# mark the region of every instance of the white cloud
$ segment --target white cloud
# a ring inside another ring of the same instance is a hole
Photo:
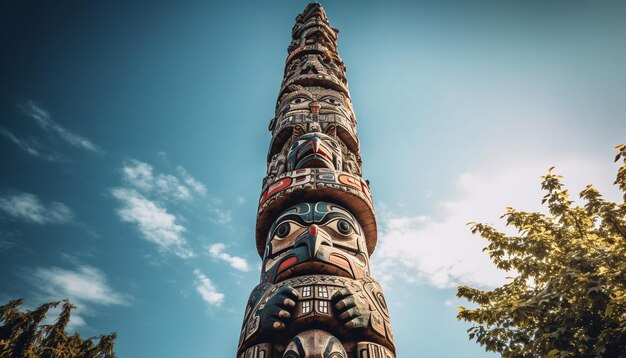
[[[117,212],[120,218],[124,221],[136,224],[138,229],[145,239],[156,244],[163,251],[170,251],[183,258],[188,258],[193,256],[193,252],[188,246],[187,242],[182,235],[186,231],[185,227],[176,223],[176,216],[167,212],[165,208],[161,207],[156,203],[148,199],[138,192],[132,189],[120,188],[116,188],[112,190],[113,196],[119,200],[123,205]]]
[[[153,170],[152,166],[146,163],[134,160],[133,160],[128,164],[123,166],[122,171],[124,181],[138,189],[144,191],[149,191],[153,189],[153,183],[154,179]]]
[[[55,134],[69,144],[80,149],[96,152],[102,152],[102,150],[90,140],[68,130],[53,120],[48,112],[30,100],[26,100],[20,107],[24,113],[30,117],[44,130]]]
[[[6,128],[0,127],[0,133],[15,144],[21,149],[31,156],[47,161],[53,162],[60,161],[63,157],[60,155],[55,153],[51,153],[51,150],[47,148],[34,139],[30,138],[26,139],[19,138],[14,134]]]
[[[185,183],[196,192],[204,196],[205,195],[207,190],[205,185],[200,182],[197,180],[186,171],[183,167],[179,166],[178,165],[177,170],[177,171],[182,178]]]
[[[67,223],[71,221],[73,217],[71,209],[64,204],[59,202],[52,202],[45,204],[36,196],[30,193],[18,192],[0,196],[0,211],[15,219],[27,222],[41,224]]]
[[[125,221],[137,224],[139,230],[146,239],[157,244],[162,251],[171,251],[182,258],[188,258],[194,255],[183,235],[186,229],[180,222],[176,213],[172,211],[172,207],[180,209],[180,203],[199,203],[193,199],[206,196],[206,187],[192,176],[183,167],[177,166],[177,176],[156,172],[154,167],[148,163],[135,160],[126,161],[121,169],[122,179],[125,187],[112,189],[113,195],[125,205],[118,212],[119,216]],[[214,208],[209,217],[213,220],[223,223],[230,222],[230,213],[223,212],[218,208]],[[209,198],[212,204],[213,199]]]
[[[162,196],[167,199],[187,201],[193,199],[193,192],[203,197],[206,193],[206,187],[186,172],[184,168],[178,166],[177,170],[182,180],[172,175],[166,174],[155,174],[154,169],[150,164],[136,160],[132,160],[124,165],[122,169],[122,173],[124,181],[131,186],[145,193],[154,193]]]
[[[493,287],[506,282],[505,277],[512,275],[496,269],[483,249],[487,244],[486,240],[471,234],[466,223],[473,221],[490,223],[500,230],[511,232],[499,218],[509,206],[519,210],[542,211],[540,204],[543,194],[540,190],[540,176],[545,174],[550,164],[540,159],[532,161],[511,159],[508,165],[503,163],[460,175],[458,182],[458,195],[453,199],[440,202],[441,215],[401,216],[390,212],[381,214],[381,230],[377,248],[372,258],[374,270],[379,270],[382,277],[389,277],[390,272],[408,282],[425,283],[440,287],[450,287],[460,284],[488,287]],[[614,175],[614,168],[609,165],[601,166],[597,164],[603,162],[580,158],[563,160],[555,172],[564,175],[564,181],[573,197],[589,183],[596,184],[608,199],[615,200],[620,197],[617,191],[610,188]]]
[[[187,208],[189,204],[201,204],[206,205],[203,209],[209,214],[203,216],[221,225],[227,225],[232,222],[232,213],[221,208],[223,200],[207,195],[206,186],[193,177],[181,166],[176,167],[177,176],[167,174],[157,173],[152,165],[136,160],[130,160],[125,162],[121,169],[122,178],[124,187],[111,189],[114,196],[125,205],[117,211],[121,219],[125,221],[137,224],[139,230],[146,239],[157,244],[162,251],[174,251],[178,256],[186,258],[194,255],[183,235],[186,229],[177,218],[176,209],[182,209]],[[237,257],[230,257],[238,269],[242,270],[248,269],[244,260]],[[205,200],[194,200],[201,197]]]
[[[231,211],[220,208],[223,204],[223,200],[221,198],[211,197],[209,195],[207,202],[207,210],[209,214],[208,218],[209,220],[222,225],[227,225],[231,223],[233,219],[232,220],[232,215]]]
[[[80,265],[76,271],[62,269],[57,267],[36,269],[34,273],[34,279],[43,285],[39,286],[49,297],[66,297],[73,301],[91,303],[102,305],[112,305],[127,304],[126,300],[123,295],[116,292],[108,286],[105,275],[100,270],[88,265]]]
[[[245,204],[246,200],[245,197],[241,196],[237,196],[236,200],[238,205],[242,205]]]
[[[225,252],[224,253],[225,244],[221,243],[217,243],[210,246],[208,251],[210,257],[224,261],[230,264],[230,266],[236,269],[241,271],[248,272],[250,268],[246,260],[243,258],[237,256],[233,256]]]
[[[76,270],[68,270],[57,267],[43,268],[42,267],[35,269],[31,276],[27,278],[37,290],[38,299],[44,301],[54,301],[67,298],[78,308],[72,313],[70,325],[74,327],[85,325],[85,321],[82,315],[91,315],[95,314],[94,305],[106,306],[115,305],[129,305],[129,298],[111,288],[107,282],[106,276],[98,269],[88,265],[79,265]],[[54,311],[49,314],[54,316]]]
[[[218,307],[223,303],[225,297],[223,293],[219,292],[210,279],[199,270],[197,269],[193,271],[197,278],[194,283],[197,291],[201,296],[204,301],[210,305]]]
[[[186,201],[192,199],[191,191],[185,186],[181,184],[177,178],[171,175],[161,174],[155,177],[153,183],[157,193],[164,195],[170,195],[173,199]]]
[[[210,204],[208,208],[208,211],[210,215],[209,218],[210,220],[215,222],[219,224],[225,225],[231,223],[232,221],[232,213],[229,211],[225,211]]]

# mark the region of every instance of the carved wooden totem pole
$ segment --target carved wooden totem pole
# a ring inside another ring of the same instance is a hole
[[[338,30],[331,27],[321,4],[310,4],[296,19],[275,114],[269,125],[272,137],[268,155],[268,167],[259,204],[256,231],[257,249],[263,260],[260,283],[252,292],[247,304],[238,349],[238,357],[253,358],[353,358],[395,358],[395,349],[388,311],[380,285],[371,277],[369,259],[376,245],[377,235],[376,219],[368,183],[361,178],[361,161],[355,118],[345,75],[346,68],[337,52]]]

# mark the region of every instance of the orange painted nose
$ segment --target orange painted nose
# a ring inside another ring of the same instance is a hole
[[[319,114],[320,108],[321,108],[321,104],[318,102],[311,102],[309,106],[312,114]]]

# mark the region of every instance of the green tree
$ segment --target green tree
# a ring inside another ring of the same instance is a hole
[[[561,182],[562,177],[552,173],[552,167],[543,178],[542,189],[547,192],[542,201],[547,207],[549,214],[518,211],[509,207],[501,218],[517,230],[517,235],[507,235],[486,224],[470,223],[472,232],[488,240],[488,246],[484,249],[498,268],[515,273],[510,282],[492,290],[481,290],[465,286],[458,287],[457,296],[475,304],[473,309],[459,307],[458,319],[473,323],[468,330],[469,338],[477,341],[488,351],[501,353],[503,357],[626,357],[626,147],[620,144],[615,161],[623,160],[614,184],[624,193],[624,202],[616,203],[605,200],[595,188],[589,185],[579,194],[584,206],[575,205]]]
[[[20,308],[23,304],[23,299],[16,299],[0,307],[0,358],[115,358],[114,347],[115,333],[83,339],[76,332],[71,336],[67,334],[66,329],[70,320],[71,310],[75,308],[68,300],[46,303],[31,311],[20,312]],[[59,306],[59,304],[63,304],[61,312],[53,324],[47,325],[42,324],[48,312],[52,308]]]

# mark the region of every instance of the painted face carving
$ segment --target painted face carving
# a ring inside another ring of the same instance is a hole
[[[285,73],[284,83],[287,83],[299,76],[312,75],[322,75],[331,76],[346,84],[343,65],[342,63],[337,64],[330,53],[325,54],[318,53],[314,54],[308,54],[302,55],[298,58],[294,58],[288,66],[286,74]]]
[[[339,114],[351,120],[354,118],[351,105],[348,99],[341,93],[330,89],[319,89],[310,87],[305,90],[300,90],[288,93],[281,99],[278,111],[276,112],[277,117],[300,113],[325,114]]]
[[[343,346],[339,340],[328,332],[316,329],[303,332],[294,337],[289,343],[282,358],[347,358],[347,354]]]
[[[287,170],[291,171],[304,168],[327,168],[337,170],[342,170],[342,156],[340,147],[337,141],[328,135],[320,133],[308,133],[297,138],[292,144],[289,149],[287,159]]]
[[[264,258],[262,278],[264,282],[276,283],[288,278],[311,274],[324,274],[341,276],[357,279],[369,276],[369,262],[363,230],[350,212],[338,205],[326,202],[302,203],[289,208],[279,216],[270,229],[268,236]]]

